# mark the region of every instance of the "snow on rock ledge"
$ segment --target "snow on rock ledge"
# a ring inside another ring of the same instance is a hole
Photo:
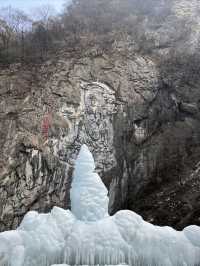
[[[46,214],[39,214],[33,211],[27,213],[18,229],[14,231],[5,232],[0,234],[0,266],[49,266],[54,264],[65,263],[60,265],[117,265],[121,264],[149,266],[153,265],[172,266],[184,265],[185,266],[192,266],[199,265],[200,261],[200,228],[196,226],[191,226],[186,228],[181,232],[176,231],[169,227],[163,227],[155,226],[146,222],[137,214],[128,210],[120,211],[113,216],[109,216],[106,209],[107,199],[107,191],[97,175],[94,172],[94,160],[87,147],[83,146],[77,160],[73,183],[71,192],[72,206],[72,211],[54,207],[50,213]]]

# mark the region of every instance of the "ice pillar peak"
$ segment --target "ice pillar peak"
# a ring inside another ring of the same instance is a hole
[[[89,149],[86,145],[82,145],[75,164],[75,169],[73,175],[72,187],[70,192],[71,206],[72,213],[76,216],[77,219],[85,221],[96,221],[102,219],[108,215],[108,195],[107,197],[108,192],[106,188],[98,174],[94,172],[95,168],[95,165],[93,157]]]

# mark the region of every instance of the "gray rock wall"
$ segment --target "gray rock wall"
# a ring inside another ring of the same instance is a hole
[[[198,27],[199,23],[196,13],[197,0],[193,0],[187,8],[187,1],[173,1],[174,13],[158,25],[148,20],[144,26],[146,39],[155,40],[153,53],[142,55],[138,53],[133,40],[124,35],[121,41],[116,40],[109,55],[94,49],[83,51],[80,57],[62,51],[47,62],[39,66],[29,66],[13,65],[9,68],[0,71],[0,199],[0,230],[16,228],[26,212],[32,209],[44,212],[56,205],[66,208],[70,207],[69,196],[74,161],[81,145],[85,143],[89,146],[95,157],[97,171],[108,188],[110,200],[109,207],[111,214],[122,208],[127,208],[138,211],[147,220],[161,224],[167,221],[169,225],[181,225],[180,218],[185,215],[184,199],[171,197],[169,187],[182,188],[182,197],[189,188],[185,180],[199,159],[200,127],[199,104],[200,98],[198,73],[187,76],[187,82],[184,81],[186,77],[185,69],[181,67],[177,68],[172,64],[162,69],[158,56],[167,56],[172,46],[176,51],[193,52],[197,47],[199,35]],[[192,31],[189,35],[181,31],[185,20],[193,24]],[[167,202],[170,204],[167,213],[162,214]],[[161,12],[164,4],[161,0],[157,12]],[[175,205],[183,212],[173,215],[175,210]],[[181,202],[176,205],[176,200]]]
[[[1,90],[1,133],[2,139],[0,195],[1,206],[0,213],[0,221],[2,230],[16,227],[25,213],[30,209],[35,209],[41,211],[46,211],[54,205],[65,207],[70,206],[69,199],[69,193],[73,164],[80,146],[85,143],[89,146],[95,157],[97,170],[109,188],[111,182],[111,199],[117,197],[116,190],[112,188],[115,180],[124,179],[122,200],[125,202],[128,178],[126,171],[119,175],[118,159],[119,155],[115,143],[121,141],[121,137],[126,134],[128,122],[137,142],[141,142],[145,137],[143,125],[138,126],[133,121],[144,118],[148,103],[155,97],[157,88],[156,68],[151,61],[141,57],[137,57],[127,61],[123,58],[112,60],[105,55],[92,59],[88,57],[74,61],[70,59],[63,60],[49,61],[33,74],[33,68],[29,71],[13,66],[13,70],[2,71]],[[130,121],[126,114],[129,102],[133,108],[132,112],[134,114]],[[111,200],[110,209],[115,210],[115,201]],[[24,84],[24,94],[20,90],[20,84]],[[9,82],[9,89],[4,87]],[[118,204],[121,206],[121,199]]]

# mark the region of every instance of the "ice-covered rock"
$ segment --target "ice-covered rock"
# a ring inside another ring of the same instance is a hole
[[[105,218],[94,223],[87,223],[80,221],[72,228],[72,231],[66,243],[65,260],[68,264],[79,264],[94,265],[98,264],[102,265],[107,264],[115,265],[121,263],[126,263],[130,265],[140,265],[141,261],[145,265],[153,265],[157,262],[157,265],[174,265],[194,265],[198,260],[198,256],[200,249],[193,245],[183,232],[178,232],[169,227],[162,227],[154,226],[144,221],[140,216],[133,212],[129,211],[119,211],[116,215]]]
[[[83,145],[81,149],[75,164],[75,170],[74,172],[72,186],[70,194],[71,204],[71,209],[76,218],[80,220],[87,221],[95,221],[103,218],[108,215],[108,195],[107,197],[108,192],[105,186],[102,182],[98,174],[94,172],[95,168],[94,159],[87,146]]]
[[[107,199],[107,192],[98,175],[94,174],[95,167],[93,158],[87,147],[84,145],[81,150],[76,163],[73,183],[71,191],[72,211],[54,207],[50,213],[46,214],[40,214],[32,211],[26,214],[19,228],[14,231],[5,232],[0,234],[0,266],[48,266],[52,265],[56,266],[79,265],[118,265],[120,264],[150,266],[156,265],[169,266],[176,266],[180,265],[189,266],[199,265],[200,261],[200,228],[197,226],[190,226],[179,232],[169,227],[163,227],[155,226],[144,221],[142,217],[133,212],[126,210],[120,211],[113,216],[109,216],[106,209]]]

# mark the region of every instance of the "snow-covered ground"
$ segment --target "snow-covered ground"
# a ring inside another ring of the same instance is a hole
[[[108,200],[107,191],[98,175],[94,173],[95,166],[93,158],[86,145],[84,145],[81,150],[76,163],[71,192],[71,196],[72,210],[64,210],[55,206],[49,214],[39,214],[33,210],[27,213],[18,229],[13,231],[4,232],[0,234],[0,266],[49,266],[57,263],[64,263],[70,265],[116,265],[120,264],[137,265],[148,265],[171,266],[181,265],[188,266],[194,266],[200,263],[200,228],[196,226],[190,226],[186,228],[181,232],[176,231],[169,227],[163,227],[155,226],[144,221],[142,217],[133,212],[126,210],[120,211],[113,216],[109,216],[107,210]]]

